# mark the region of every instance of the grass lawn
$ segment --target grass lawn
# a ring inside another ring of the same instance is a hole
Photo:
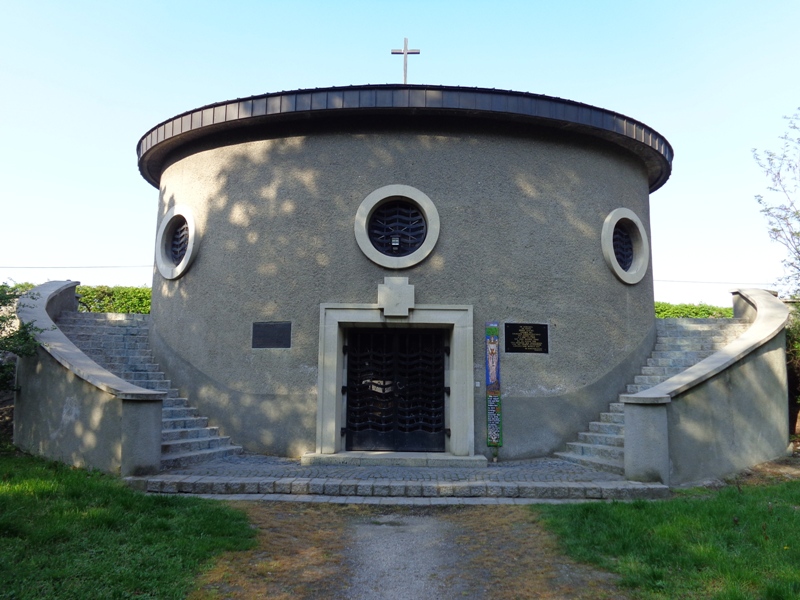
[[[225,551],[249,549],[254,543],[254,534],[244,513],[217,502],[181,497],[149,496],[128,489],[117,479],[99,473],[76,469],[22,454],[0,439],[0,598],[13,600],[56,598],[62,599],[157,598],[185,598],[199,573],[210,564],[210,559]]]
[[[174,496],[147,496],[126,488],[118,479],[21,454],[0,437],[0,600],[142,598],[216,600],[220,598],[347,598],[348,566],[345,556],[354,522],[389,508],[252,503],[238,509],[221,502]],[[596,599],[600,598],[770,600],[800,598],[800,452],[795,457],[776,462],[768,478],[750,477],[757,485],[733,485],[717,490],[688,490],[667,501],[511,507],[442,507],[429,513],[452,522],[460,532],[456,546],[467,568],[458,577],[474,578],[475,589],[490,589],[494,598]]]
[[[531,507],[559,538],[561,548],[573,558],[622,575],[620,585],[628,588],[634,597],[649,599],[686,598],[789,600],[800,598],[800,480],[763,486],[728,486],[717,491],[701,490],[688,491],[668,501]]]

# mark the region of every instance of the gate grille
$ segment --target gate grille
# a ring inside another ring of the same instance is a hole
[[[413,330],[357,329],[350,332],[348,338],[346,402],[347,406],[347,427],[346,450],[358,450],[444,451],[445,424],[444,413],[444,368],[444,330]]]

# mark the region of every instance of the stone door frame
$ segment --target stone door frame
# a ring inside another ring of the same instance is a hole
[[[408,316],[385,316],[382,304],[320,304],[320,335],[318,365],[318,403],[316,433],[316,454],[335,454],[343,451],[345,443],[340,431],[346,422],[345,404],[342,392],[344,381],[344,360],[343,347],[346,340],[346,330],[352,327],[371,326],[442,328],[449,330],[450,360],[447,374],[450,390],[445,409],[446,425],[451,431],[450,439],[446,439],[445,452],[455,456],[474,456],[473,327],[473,307],[469,305],[416,305],[408,311]]]

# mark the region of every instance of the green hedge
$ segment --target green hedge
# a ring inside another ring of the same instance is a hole
[[[130,313],[149,314],[151,306],[151,289],[146,287],[102,286],[77,286],[77,292],[79,299],[79,312]]]
[[[146,287],[102,286],[78,286],[77,293],[81,296],[79,310],[83,312],[108,312],[149,314],[151,301],[151,289]],[[704,304],[672,304],[664,302],[655,302],[655,314],[657,318],[733,318],[733,308],[716,307]]]
[[[655,302],[655,314],[657,318],[733,318],[733,308],[716,307],[704,304],[672,304],[664,302]]]

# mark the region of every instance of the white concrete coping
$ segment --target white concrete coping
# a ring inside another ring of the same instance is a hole
[[[29,323],[42,330],[35,335],[44,350],[65,368],[90,384],[123,400],[139,400],[146,401],[163,400],[168,394],[164,391],[147,389],[137,386],[118,377],[95,362],[72,343],[56,325],[54,321],[64,305],[63,298],[64,293],[73,295],[79,282],[65,281],[53,281],[38,286],[20,298],[17,314],[21,322]]]
[[[731,293],[739,296],[754,309],[755,317],[750,327],[741,335],[723,348],[684,371],[651,388],[635,394],[623,394],[619,396],[620,402],[630,404],[667,404],[676,396],[708,380],[767,343],[782,331],[789,319],[790,310],[770,292],[762,289],[735,289]]]

